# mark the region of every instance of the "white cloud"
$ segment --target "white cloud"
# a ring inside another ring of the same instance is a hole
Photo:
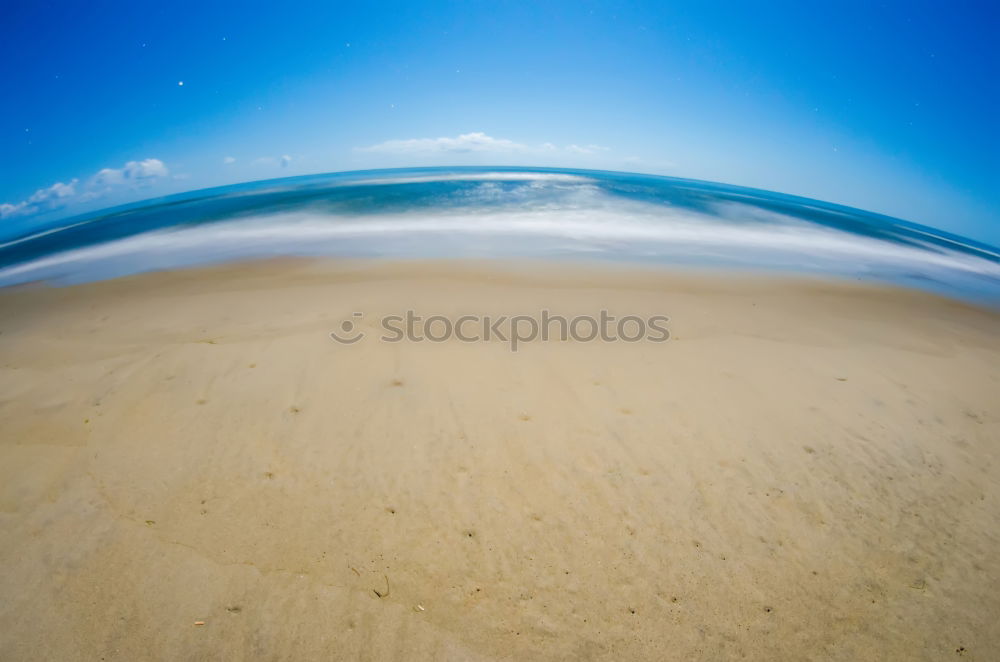
[[[449,137],[431,138],[420,138],[401,140],[388,140],[378,144],[367,147],[358,148],[359,151],[389,153],[456,153],[479,152],[519,152],[530,151],[530,147],[505,139],[498,139],[481,132],[475,132],[460,135],[454,138]]]
[[[14,216],[33,214],[60,208],[66,205],[72,197],[76,195],[77,178],[67,183],[57,182],[49,187],[38,190],[27,199],[14,204],[8,203],[0,204],[0,218],[6,218]]]
[[[661,160],[653,161],[637,156],[629,156],[622,160],[623,164],[629,167],[642,167],[644,171],[653,171],[672,170],[677,168],[677,164],[670,161]]]
[[[356,148],[359,152],[394,154],[438,154],[461,153],[504,153],[553,154],[561,151],[580,155],[608,151],[608,148],[593,144],[581,146],[574,144],[561,148],[550,142],[546,142],[539,145],[529,145],[502,138],[495,138],[482,132],[473,132],[450,137],[399,139],[385,141],[371,146]]]
[[[141,161],[130,161],[123,167],[119,169],[106,168],[101,170],[90,180],[89,185],[95,188],[114,187],[128,184],[143,185],[148,184],[157,179],[168,175],[169,171],[163,162],[158,159],[152,158]]]
[[[7,218],[17,216],[26,216],[59,209],[75,202],[84,202],[96,199],[116,190],[145,187],[169,175],[169,170],[160,159],[151,158],[140,161],[130,161],[121,168],[104,168],[90,178],[80,188],[78,179],[74,179],[67,183],[58,182],[46,188],[40,189],[25,200],[15,203],[0,203],[0,218]]]
[[[227,165],[232,164],[236,162],[236,158],[235,158],[231,156],[227,156],[223,158],[223,163]]]
[[[592,144],[581,146],[574,144],[572,144],[566,147],[566,151],[578,154],[591,154],[599,152],[608,151],[609,148],[598,145]]]
[[[260,166],[279,166],[283,168],[287,167],[292,162],[293,158],[292,156],[286,154],[279,157],[267,156],[258,157],[251,162],[251,165]]]

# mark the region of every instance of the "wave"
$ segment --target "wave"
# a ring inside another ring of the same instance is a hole
[[[541,257],[574,255],[665,263],[821,273],[901,283],[962,295],[1000,301],[1000,254],[987,246],[899,221],[827,204],[712,184],[612,173],[469,170],[465,171],[411,171],[242,185],[231,190],[99,216],[0,245],[0,286],[42,280],[60,284],[232,260],[276,256]]]

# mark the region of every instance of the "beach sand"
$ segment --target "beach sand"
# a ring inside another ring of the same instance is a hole
[[[287,261],[152,274],[81,286],[0,291],[0,660],[635,659],[992,660],[1000,650],[1000,314],[918,292],[817,280],[565,265]],[[543,307],[559,314],[669,315],[668,342],[530,342],[513,352],[504,342],[380,342],[378,316],[414,309],[424,314],[536,314]],[[368,337],[350,346],[334,342],[328,334],[358,311]]]

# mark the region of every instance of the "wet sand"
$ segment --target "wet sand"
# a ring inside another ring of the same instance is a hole
[[[491,659],[813,659],[817,660],[998,659],[1000,639],[1000,314],[925,294],[844,283],[571,266],[280,262],[148,275],[70,288],[0,291],[0,660]],[[666,343],[533,342],[513,353],[503,342],[336,343],[327,335],[358,310],[372,335],[376,317],[412,309],[428,313],[532,314],[544,307],[567,316],[607,309],[618,314],[670,315]]]

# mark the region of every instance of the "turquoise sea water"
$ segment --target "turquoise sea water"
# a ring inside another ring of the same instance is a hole
[[[621,260],[687,267],[710,267],[820,274],[916,287],[992,305],[1000,305],[1000,251],[993,247],[896,219],[808,199],[706,182],[624,173],[575,170],[498,167],[466,167],[352,172],[257,182],[178,195],[73,218],[25,236],[0,239],[0,286],[42,281],[58,285],[110,278],[139,272],[242,259],[279,256],[486,257],[573,258]]]

